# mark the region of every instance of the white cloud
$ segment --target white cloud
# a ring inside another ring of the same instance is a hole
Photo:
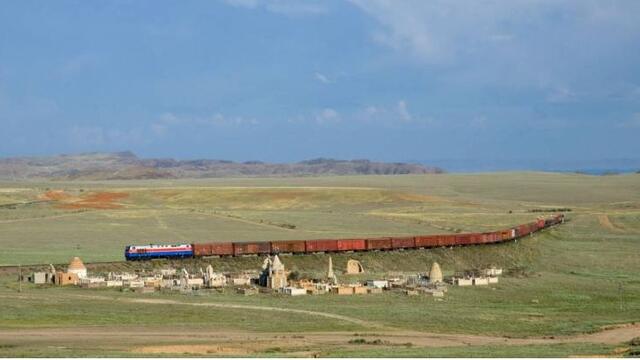
[[[85,148],[94,147],[109,147],[113,148],[119,146],[129,147],[138,144],[146,144],[165,137],[180,128],[189,128],[189,131],[203,131],[208,128],[250,127],[260,124],[257,119],[238,116],[228,116],[218,113],[212,115],[199,117],[183,115],[168,112],[160,115],[157,120],[147,125],[124,129],[120,128],[109,128],[101,126],[72,126],[67,131],[70,143],[75,146]]]
[[[414,124],[419,125],[434,125],[433,119],[427,116],[416,116],[409,111],[409,107],[406,100],[400,100],[393,104],[383,105],[370,105],[353,110],[349,110],[339,111],[331,107],[327,107],[310,113],[289,117],[286,121],[291,124],[313,124],[324,125],[337,124],[347,122],[351,124],[368,125],[384,125],[388,126]]]
[[[539,61],[546,50],[551,50],[548,55],[556,57],[557,53],[551,49],[566,50],[567,44],[578,39],[607,42],[610,38],[607,33],[620,37],[624,34],[637,34],[640,27],[637,18],[640,2],[611,2],[580,0],[557,1],[553,0],[522,0],[518,1],[476,0],[406,0],[402,1],[386,0],[350,0],[350,2],[377,21],[380,26],[371,33],[374,41],[427,63],[435,64],[450,63],[457,60],[469,61],[479,54],[490,55],[500,51],[500,56],[515,56],[518,60]],[[572,58],[578,58],[582,54],[568,55]]]
[[[314,75],[315,79],[322,83],[327,84],[334,83],[328,77],[323,74],[316,72]]]
[[[317,123],[322,125],[330,123],[336,123],[341,121],[341,117],[339,113],[335,110],[331,108],[326,108],[321,111],[315,115],[315,120]]]
[[[402,1],[352,0],[352,2],[369,15],[379,22],[382,26],[373,33],[373,39],[380,44],[399,51],[408,52],[422,60],[430,62],[441,62],[450,50],[450,42],[443,35],[448,34],[450,30],[440,29],[440,25],[447,24],[442,22],[441,18],[453,15],[457,2],[450,2],[448,6],[437,6],[442,4],[438,4],[432,1]]]
[[[435,123],[433,118],[423,115],[416,116],[409,111],[407,100],[399,100],[394,106],[374,105],[369,105],[357,111],[353,116],[355,120],[371,124],[383,124],[387,125],[402,124],[429,125],[434,125]]]
[[[151,130],[153,134],[157,137],[163,137],[166,135],[169,128],[170,127],[166,124],[160,123],[155,123],[151,124]]]
[[[368,116],[373,116],[379,113],[380,113],[380,109],[378,107],[374,106],[369,106],[364,109],[364,113]]]
[[[159,123],[163,125],[179,125],[187,121],[186,118],[180,117],[172,113],[164,113],[160,115],[159,119]]]
[[[570,89],[566,87],[555,87],[547,97],[547,101],[553,103],[565,103],[574,101],[577,99],[577,95]]]
[[[412,120],[412,116],[409,112],[407,108],[407,105],[405,100],[400,100],[397,104],[396,109],[397,107],[397,112],[400,117],[402,121],[408,122]]]

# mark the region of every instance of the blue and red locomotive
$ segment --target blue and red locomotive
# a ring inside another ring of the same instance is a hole
[[[190,244],[168,245],[155,245],[151,244],[149,245],[130,245],[125,247],[125,256],[126,260],[138,260],[158,258],[178,258],[193,257],[193,246]]]

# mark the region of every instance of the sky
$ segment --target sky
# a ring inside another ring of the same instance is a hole
[[[448,161],[514,164],[523,159],[547,162],[601,162],[607,159],[639,159],[640,151],[640,1],[542,0],[491,1],[485,0],[402,0],[300,1],[278,0],[177,1],[55,1],[8,0],[0,2],[0,157],[102,151],[132,151],[143,157],[202,158],[288,162],[320,157],[388,161],[433,161],[445,166]]]

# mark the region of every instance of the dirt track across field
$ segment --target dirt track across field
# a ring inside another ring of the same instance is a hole
[[[248,355],[265,351],[276,346],[285,349],[307,348],[325,348],[329,346],[352,346],[348,341],[358,338],[381,341],[388,345],[398,345],[410,343],[414,346],[429,347],[500,345],[510,346],[517,345],[534,345],[583,342],[588,343],[620,344],[640,335],[640,323],[611,328],[592,334],[550,338],[532,338],[520,339],[475,335],[443,334],[403,331],[387,331],[357,334],[342,332],[316,332],[299,334],[285,333],[262,333],[243,331],[230,331],[186,328],[140,327],[117,327],[111,326],[89,327],[22,329],[10,329],[0,330],[0,343],[15,343],[18,338],[20,343],[44,345],[68,344],[70,338],[76,343],[108,345],[115,346],[136,354],[149,354],[240,355]],[[301,353],[302,356],[311,354]]]
[[[154,299],[126,299],[125,301],[136,303],[157,304],[183,305],[209,307],[225,308],[232,309],[240,309],[264,311],[275,311],[308,315],[312,316],[329,318],[364,326],[376,328],[381,327],[381,325],[355,318],[329,313],[315,311],[296,309],[249,305],[222,303],[211,303],[213,302],[198,303],[182,302],[170,300]]]
[[[598,215],[598,219],[601,226],[606,229],[608,230],[615,231],[624,231],[612,223],[608,215],[606,214],[600,214],[602,215]]]

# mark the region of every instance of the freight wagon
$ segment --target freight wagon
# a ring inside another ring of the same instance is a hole
[[[361,251],[366,250],[366,240],[364,239],[338,239],[337,242],[338,251]]]
[[[274,253],[304,253],[306,250],[305,241],[293,240],[295,241],[279,241],[271,242],[271,251]]]
[[[391,238],[373,238],[369,239],[366,239],[366,249],[369,250],[385,250],[392,249],[392,243]]]
[[[206,244],[197,243],[193,244],[194,256],[198,257],[207,256],[234,256],[234,250],[233,243],[228,242],[226,243],[204,243]]]
[[[413,237],[394,237],[392,238],[391,239],[391,244],[393,249],[407,249],[414,248],[416,247],[415,238]]]
[[[470,245],[495,243],[512,240],[526,236],[548,227],[564,223],[564,214],[559,214],[548,218],[541,218],[533,222],[492,232],[436,235],[421,235],[415,236],[374,238],[298,240],[263,242],[244,242],[202,243],[175,245],[130,245],[125,248],[125,259],[132,260],[162,258],[176,258],[214,256],[228,256],[259,255],[283,253],[290,253],[294,254],[305,253],[360,251],[376,251]]]
[[[234,256],[251,255],[272,254],[271,246],[271,242],[249,242],[243,243],[233,242],[233,252]]]
[[[339,251],[338,240],[334,239],[335,240],[309,240],[305,241],[306,249],[306,253],[327,252],[335,252]]]

